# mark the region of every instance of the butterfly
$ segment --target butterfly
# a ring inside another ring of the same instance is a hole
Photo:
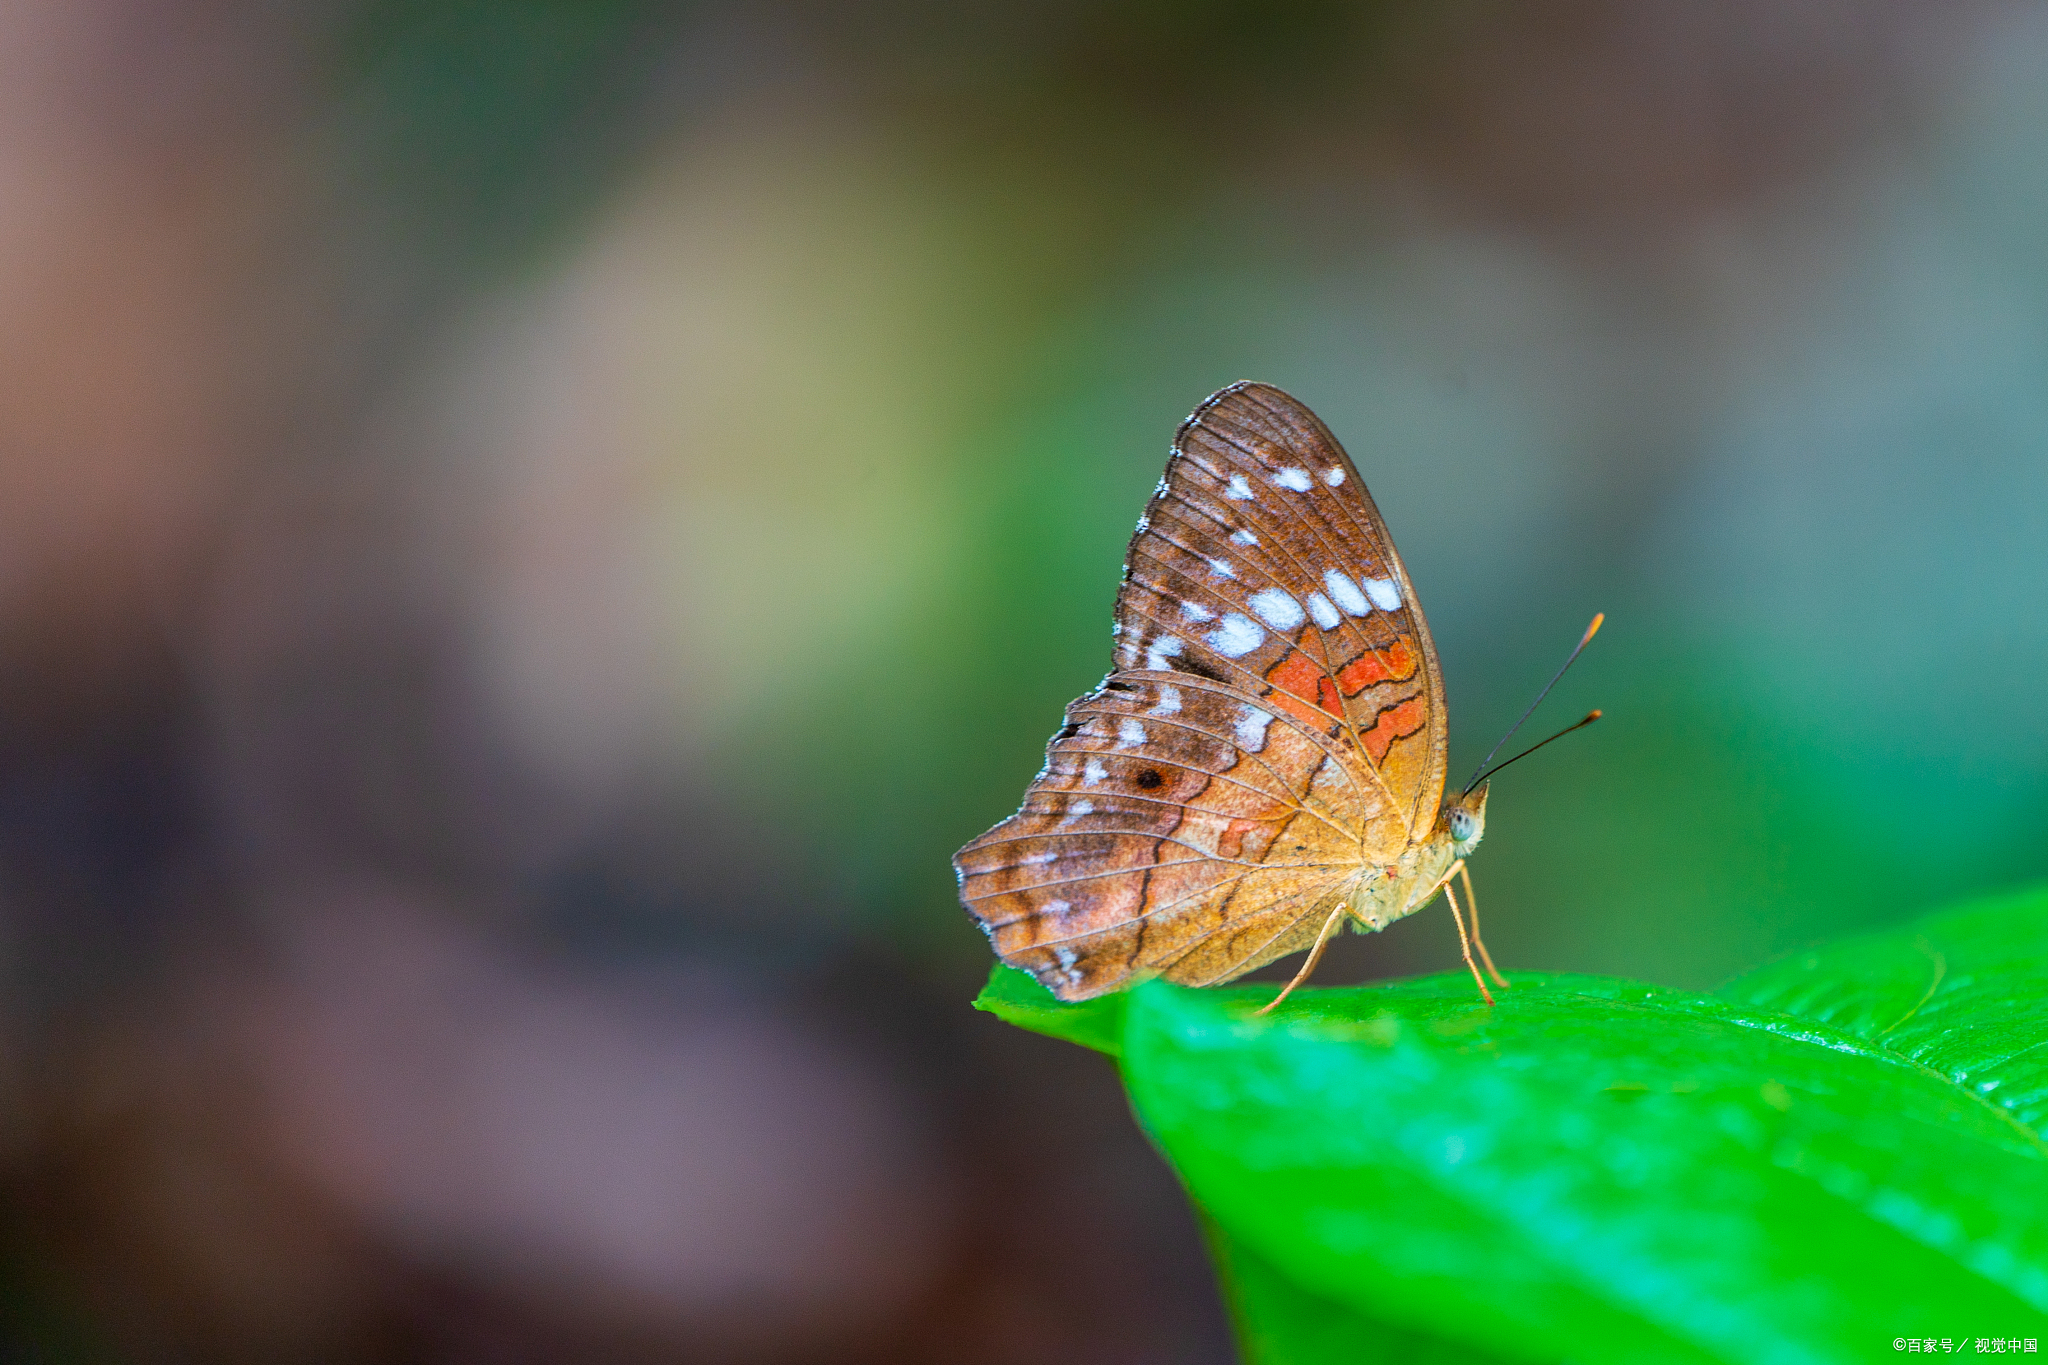
[[[1070,706],[1018,811],[960,850],[953,860],[963,902],[1005,963],[1028,971],[1061,1000],[1086,1000],[1155,976],[1187,985],[1216,985],[1306,947],[1311,955],[1271,1008],[1311,973],[1331,937],[1348,922],[1374,932],[1446,893],[1480,994],[1493,1001],[1472,952],[1503,987],[1474,921],[1468,936],[1451,879],[1462,873],[1467,905],[1473,900],[1465,861],[1484,835],[1488,785],[1482,778],[1446,796],[1447,716],[1440,664],[1427,622],[1384,522],[1343,447],[1307,407],[1278,388],[1246,380],[1213,393],[1178,429],[1164,474],[1131,539],[1114,614],[1114,671]]]

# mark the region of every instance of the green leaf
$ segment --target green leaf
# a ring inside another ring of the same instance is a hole
[[[1271,987],[1194,991],[1159,983],[1076,1008],[999,975],[981,1002],[1016,1023],[1116,1053],[1137,1115],[1207,1217],[1250,1360],[1272,1362],[1425,1358],[1424,1344],[1470,1360],[1689,1361],[1865,1361],[1898,1336],[2041,1335],[2048,1326],[2048,1149],[2040,1135],[2048,1046],[2048,895],[2034,893],[1963,909],[1775,963],[1706,996],[1598,977],[1524,975],[1488,1009],[1462,974],[1360,988],[1302,991],[1271,1017],[1254,1017]]]
[[[1349,1365],[1499,1365],[1503,1359],[1435,1336],[1392,1328],[1368,1319],[1349,1307],[1308,1292],[1257,1255],[1212,1225],[1209,1230],[1211,1251],[1238,1331],[1240,1350],[1247,1365],[1312,1365],[1316,1362],[1342,1361]]]
[[[1028,973],[999,964],[992,971],[988,982],[973,1005],[1014,1025],[1113,1055],[1119,1054],[1126,995],[1116,994],[1077,1004],[1065,1004]]]
[[[1739,977],[1716,992],[1722,998],[1815,1021],[1932,1071],[2009,1114],[2017,1127],[2038,1135],[2048,1120],[2048,889],[2035,889],[1961,908],[1782,959]]]

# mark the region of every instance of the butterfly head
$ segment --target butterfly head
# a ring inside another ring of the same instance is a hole
[[[1489,783],[1482,782],[1472,789],[1445,797],[1441,818],[1452,841],[1454,857],[1467,857],[1477,846],[1483,836]]]

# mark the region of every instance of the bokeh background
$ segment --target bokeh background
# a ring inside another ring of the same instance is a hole
[[[989,957],[954,901],[948,854],[1013,808],[1065,701],[1101,676],[1120,553],[1180,418],[1214,387],[1250,376],[1296,392],[1345,440],[1394,528],[1444,653],[1462,772],[1518,712],[1597,609],[1610,624],[1537,726],[1601,705],[1610,718],[1499,780],[1477,878],[1500,960],[1704,986],[1775,952],[2048,869],[2048,12],[2029,4],[1712,0],[707,3],[583,0],[12,0],[0,27],[0,1356],[40,1361],[1226,1362],[1232,1351],[1190,1213],[1130,1123],[1107,1065],[969,1011]],[[1436,911],[1341,946],[1327,981],[1455,967],[1449,918]]]

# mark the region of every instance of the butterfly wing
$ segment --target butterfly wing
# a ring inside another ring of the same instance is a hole
[[[1235,689],[1196,674],[1159,670],[1112,675],[1100,689],[1072,703],[1020,811],[956,854],[962,897],[1005,962],[1030,970],[1061,998],[1083,1000],[1151,974],[1195,981],[1222,980],[1293,950],[1299,922],[1359,870],[1354,796],[1346,790],[1336,748],[1315,726],[1257,705]]]
[[[1119,667],[1129,667],[1184,623],[1185,601],[1235,613],[1221,643],[1239,649],[1259,632],[1266,637],[1233,661],[1232,680],[1309,718],[1335,713],[1343,722],[1333,734],[1374,778],[1392,808],[1370,816],[1367,845],[1397,851],[1428,832],[1439,810],[1447,766],[1447,712],[1438,655],[1393,539],[1350,459],[1308,407],[1273,386],[1246,382],[1222,390],[1197,409],[1177,435],[1167,477],[1134,542],[1116,619],[1139,623],[1120,635]],[[1220,535],[1237,551],[1224,559],[1225,574],[1200,551]]]
[[[1062,999],[1086,999],[1152,974],[1199,985],[1225,980],[1306,945],[1360,879],[1397,858],[1433,823],[1444,777],[1444,710],[1436,654],[1386,530],[1343,450],[1305,407],[1275,388],[1246,382],[1212,395],[1181,428],[1163,480],[1133,538],[1116,612],[1116,673],[1071,706],[1021,809],[955,856],[963,899],[1006,962],[1030,970]]]

